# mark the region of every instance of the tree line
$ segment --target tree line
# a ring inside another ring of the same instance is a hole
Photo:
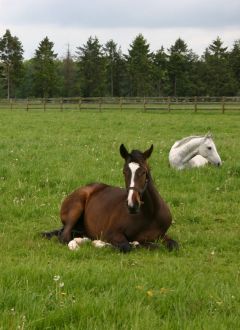
[[[86,43],[78,47],[73,55],[68,47],[65,57],[61,58],[54,52],[54,44],[47,36],[40,42],[32,58],[26,61],[23,56],[24,50],[21,42],[18,37],[12,35],[9,29],[0,39],[0,98],[54,97],[65,97],[134,96],[231,96],[240,95],[240,39],[235,41],[231,49],[224,47],[222,39],[218,37],[209,45],[201,56],[194,53],[182,39],[178,38],[172,46],[166,50],[162,47],[155,52],[151,52],[149,44],[142,34],[137,35],[129,47],[127,54],[123,54],[121,48],[115,41],[111,40],[102,45],[97,37],[89,37]]]

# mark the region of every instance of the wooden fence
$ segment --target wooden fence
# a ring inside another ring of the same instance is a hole
[[[78,111],[89,110],[101,111],[106,110],[112,110],[116,109],[121,111],[134,109],[144,111],[168,111],[166,112],[187,110],[195,112],[204,110],[207,111],[218,111],[224,113],[227,111],[240,111],[240,97],[96,97],[94,98],[47,98],[9,99],[11,100],[4,99],[0,99],[0,110],[3,109],[15,110],[16,109],[30,111],[34,111],[38,110],[43,111],[55,111],[78,110]]]

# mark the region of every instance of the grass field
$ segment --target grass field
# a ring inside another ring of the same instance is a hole
[[[240,290],[239,216],[240,182],[240,114],[167,113],[115,112],[27,112],[0,110],[0,221],[1,225],[0,264],[0,329],[131,329],[135,330],[156,329],[240,329]],[[123,186],[122,168],[123,162],[119,154],[119,146],[122,142],[130,149],[144,150],[154,143],[154,151],[150,160],[154,180],[161,194],[170,206],[175,221],[168,233],[180,243],[180,252],[169,253],[162,247],[157,251],[135,250],[128,254],[122,254],[109,248],[96,249],[89,244],[74,252],[59,244],[56,240],[48,241],[41,238],[39,232],[60,227],[59,207],[64,196],[80,185],[95,181]],[[209,167],[178,172],[168,167],[168,151],[176,139],[193,134],[204,134],[210,130],[214,135],[214,139],[223,162],[222,168]]]

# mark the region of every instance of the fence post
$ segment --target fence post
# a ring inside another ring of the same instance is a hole
[[[29,98],[27,98],[27,100],[26,111],[29,111]]]
[[[144,112],[146,112],[146,98],[144,96],[143,104]]]
[[[101,112],[102,102],[102,98],[100,96],[99,101],[99,112]]]
[[[172,98],[168,97],[168,112],[172,111],[171,110],[170,107],[171,105],[171,101],[170,103],[171,99]]]
[[[61,98],[60,103],[60,110],[63,111],[63,98]]]
[[[79,110],[81,111],[82,100],[83,99],[79,98],[78,105]]]
[[[13,101],[11,97],[10,102],[10,108],[12,112],[13,109]]]
[[[43,99],[44,113],[46,110],[46,98]]]
[[[122,111],[122,98],[121,96],[119,100],[120,104],[120,111]]]
[[[225,98],[223,95],[222,100],[222,113],[226,112],[225,111]]]
[[[197,112],[197,96],[195,96],[194,99],[194,112]]]

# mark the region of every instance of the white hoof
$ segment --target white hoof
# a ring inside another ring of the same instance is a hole
[[[102,241],[100,240],[94,240],[93,242],[92,240],[92,244],[94,247],[101,248],[102,248],[106,246],[108,246],[111,244]]]
[[[76,237],[75,239],[74,237],[74,241],[79,245],[82,245],[89,241],[90,241],[90,239],[86,237],[80,238],[82,237]]]
[[[79,246],[75,240],[71,240],[68,244],[69,249],[72,250],[76,250],[80,247]]]
[[[132,247],[136,247],[140,246],[140,243],[137,241],[133,241],[129,243],[131,244],[130,245],[134,246]]]

